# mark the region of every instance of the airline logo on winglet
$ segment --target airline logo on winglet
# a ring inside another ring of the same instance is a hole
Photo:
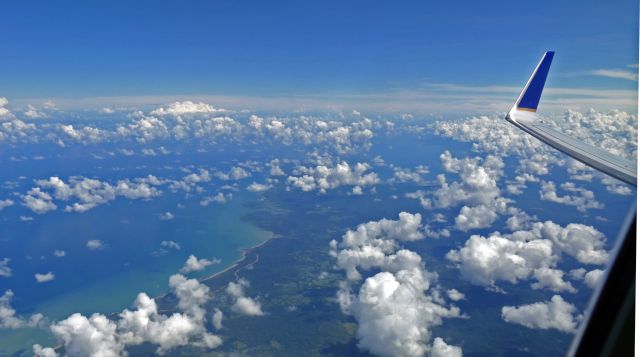
[[[554,54],[553,50],[545,53],[541,60],[538,64],[527,84],[517,104],[517,110],[536,112],[547,77]]]

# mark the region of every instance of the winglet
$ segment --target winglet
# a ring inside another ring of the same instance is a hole
[[[552,50],[544,53],[542,58],[536,67],[533,73],[516,102],[512,110],[516,110],[532,112],[536,112],[546,80],[554,54]]]

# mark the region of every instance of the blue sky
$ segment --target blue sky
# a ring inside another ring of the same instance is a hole
[[[0,64],[0,95],[14,101],[29,98],[62,98],[203,95],[249,98],[262,97],[321,96],[325,102],[354,102],[350,95],[358,94],[439,91],[432,85],[451,84],[470,86],[520,86],[526,79],[542,52],[549,49],[558,51],[548,86],[636,91],[638,70],[627,66],[638,63],[638,6],[636,1],[538,1],[517,5],[512,1],[469,2],[397,1],[225,1],[138,1],[134,2],[112,1],[102,3],[73,1],[8,2],[2,5],[3,18],[0,27],[5,36]],[[611,74],[626,76],[632,79],[611,78]]]

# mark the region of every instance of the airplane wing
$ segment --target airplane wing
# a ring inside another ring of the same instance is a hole
[[[602,172],[634,186],[637,184],[637,166],[635,162],[616,156],[603,149],[592,146],[552,128],[544,124],[536,112],[553,57],[554,52],[545,52],[519,97],[507,115],[506,120],[547,144],[585,164]]]

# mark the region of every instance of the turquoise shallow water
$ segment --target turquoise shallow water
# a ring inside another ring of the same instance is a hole
[[[195,254],[199,258],[220,259],[222,263],[209,266],[203,271],[191,273],[190,277],[202,278],[223,270],[242,257],[241,249],[260,244],[273,235],[241,219],[247,211],[243,204],[255,196],[245,193],[237,193],[231,202],[221,205],[215,203],[205,207],[200,205],[198,199],[184,200],[181,196],[169,194],[148,202],[119,202],[90,211],[85,214],[67,214],[62,218],[75,220],[76,224],[69,226],[63,222],[35,222],[39,225],[47,225],[47,240],[35,234],[31,243],[12,247],[35,253],[50,249],[52,239],[67,252],[66,258],[41,258],[34,269],[42,271],[53,270],[56,274],[56,279],[46,285],[38,284],[34,289],[18,286],[13,288],[16,295],[13,305],[20,313],[27,314],[39,312],[52,320],[60,320],[75,312],[87,314],[98,312],[107,314],[120,311],[131,304],[140,291],[155,296],[165,293],[169,276],[178,272],[189,254]],[[45,332],[36,329],[0,330],[0,355],[10,354],[25,348],[29,349],[33,343],[53,343]],[[105,243],[106,249],[91,251],[84,247],[87,236],[82,222],[93,227],[92,239],[99,239]],[[172,240],[182,245],[180,250],[167,249],[163,254],[160,243],[164,240]],[[170,210],[176,217],[172,220],[164,221],[157,218],[159,214]],[[27,270],[35,259],[25,259],[23,270],[16,261],[15,271]],[[34,284],[31,277],[27,282]]]

